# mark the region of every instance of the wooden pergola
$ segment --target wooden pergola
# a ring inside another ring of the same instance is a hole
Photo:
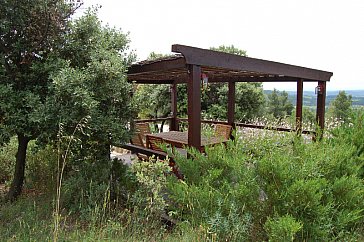
[[[132,65],[128,71],[128,81],[141,84],[171,84],[171,130],[178,130],[177,103],[177,84],[183,83],[187,83],[188,101],[188,145],[194,147],[200,147],[201,143],[201,82],[203,78],[208,78],[208,83],[223,82],[228,82],[228,92],[227,123],[234,126],[235,100],[235,82],[297,82],[296,115],[296,131],[301,133],[302,129],[303,82],[317,82],[317,100],[316,119],[321,129],[324,129],[325,104],[326,92],[326,84],[334,73],[270,61],[236,55],[215,51],[180,45],[172,45],[172,52],[178,53],[176,55],[151,61],[143,61]]]

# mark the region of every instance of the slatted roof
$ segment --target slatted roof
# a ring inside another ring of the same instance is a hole
[[[296,82],[299,80],[306,82],[329,81],[333,73],[314,69],[287,64],[241,56],[232,54],[181,45],[172,45],[172,50],[175,54],[167,57],[135,63],[128,70],[128,80],[136,83],[155,84],[162,84],[160,83],[170,84],[174,82],[179,83],[186,83],[188,79],[188,65],[196,65],[201,66],[201,70],[208,78],[209,82]]]

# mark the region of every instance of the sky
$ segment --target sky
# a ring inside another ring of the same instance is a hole
[[[203,48],[217,47],[221,45],[233,45],[238,48],[246,50],[249,57],[257,58],[333,72],[333,76],[327,86],[329,90],[349,90],[364,89],[364,0],[268,0],[185,0],[181,1],[169,0],[84,0],[84,9],[92,5],[101,5],[98,14],[103,23],[120,29],[125,33],[129,33],[131,49],[135,50],[139,60],[144,60],[152,52],[167,54],[171,52],[171,44],[180,44]],[[263,89],[295,90],[296,86],[292,83],[266,83]],[[304,90],[313,91],[316,84],[304,84]]]

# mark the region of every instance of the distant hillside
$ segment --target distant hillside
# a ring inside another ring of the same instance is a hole
[[[364,90],[345,90],[346,94],[352,95],[353,105],[358,106],[364,106]],[[314,91],[304,91],[303,98],[303,105],[306,106],[316,106],[316,95]],[[331,102],[335,99],[339,92],[339,90],[334,90],[336,91],[327,91],[326,100],[326,106],[329,106]],[[286,91],[288,94],[289,100],[293,103],[291,104],[296,105],[296,91]],[[264,94],[269,94],[273,91],[271,90],[264,90]]]

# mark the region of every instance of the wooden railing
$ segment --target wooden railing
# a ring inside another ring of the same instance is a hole
[[[172,119],[172,117],[164,117],[166,118],[161,118],[145,119],[140,119],[134,120],[135,123],[139,123],[146,122],[146,123],[153,122],[163,121],[167,121]]]
[[[235,122],[234,125],[240,127],[252,128],[259,129],[272,130],[276,131],[291,132],[298,132],[296,131],[298,130],[289,128],[281,127],[276,127],[265,125],[246,124],[246,123]],[[201,120],[201,123],[214,124],[229,124],[225,121],[205,120]],[[314,135],[317,133],[314,131],[306,130],[302,130],[301,133],[304,134],[310,134]],[[183,121],[181,122],[186,122],[189,120],[186,118],[177,118],[178,122]]]

